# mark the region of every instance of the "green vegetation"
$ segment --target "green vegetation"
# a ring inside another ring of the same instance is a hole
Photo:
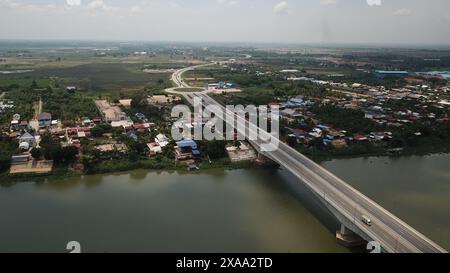
[[[66,165],[74,162],[77,158],[79,152],[77,148],[73,146],[62,147],[59,141],[53,138],[52,138],[50,134],[46,133],[46,134],[41,135],[41,141],[40,145],[42,148],[42,154],[46,160],[53,160],[56,165]]]
[[[226,149],[226,141],[202,141],[199,143],[199,147],[203,154],[209,156],[210,159],[214,159],[214,160],[223,158],[227,156]]]
[[[18,153],[19,149],[18,148],[18,144],[16,141],[12,141],[8,138],[5,136],[0,136],[0,173],[9,169],[12,156]]]
[[[43,107],[43,112],[47,112],[52,113],[53,119],[66,120],[76,120],[80,119],[84,117],[88,117],[92,118],[94,117],[101,116],[92,98],[86,97],[81,94],[68,93],[68,91],[54,90],[52,88],[48,88],[45,92],[42,93]]]
[[[341,128],[347,131],[352,134],[359,133],[368,133],[373,132],[375,128],[374,123],[370,120],[365,118],[364,112],[357,110],[340,108],[335,106],[328,105],[326,106],[316,106],[312,107],[310,111],[315,114],[317,118],[325,124],[330,124],[337,128]]]
[[[30,88],[29,87],[25,89],[13,91],[9,91],[5,97],[6,99],[14,101],[14,108],[10,109],[5,109],[0,115],[0,124],[9,124],[12,119],[13,115],[19,113],[22,119],[29,120],[33,118],[35,114],[34,106],[39,99],[39,94]]]

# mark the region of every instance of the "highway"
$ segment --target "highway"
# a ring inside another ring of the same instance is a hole
[[[358,235],[371,238],[372,240],[380,243],[384,251],[392,253],[446,253],[446,251],[435,243],[419,232],[346,183],[322,167],[279,140],[279,147],[272,152],[263,152],[263,154],[278,163],[285,169],[289,171],[297,177],[308,186],[311,191],[323,201],[326,205],[333,209],[359,229],[363,234]],[[229,112],[214,100],[205,91],[196,93],[180,93],[192,104],[194,97],[202,98],[205,107],[209,105],[216,105],[222,108],[222,109],[227,116],[232,118],[236,117],[238,124],[247,126],[251,132],[258,132],[266,138],[272,138],[273,136],[265,132],[258,129],[256,125],[250,123],[244,119],[238,117],[233,113]],[[189,87],[187,84],[183,83],[182,78],[183,70],[187,71],[192,69],[184,69],[176,72],[173,77],[178,80],[173,82],[179,86]],[[368,216],[372,222],[371,226],[364,224],[361,220],[362,215]],[[257,149],[264,143],[260,140],[254,141],[248,140]],[[174,90],[168,90],[170,93]]]
[[[178,70],[174,73],[172,75],[171,80],[175,83],[176,87],[174,88],[171,89],[173,90],[179,88],[193,88],[186,83],[185,83],[182,77],[183,74],[188,71],[194,70],[198,68],[214,65],[214,63],[206,63],[208,64],[203,64],[185,68]]]

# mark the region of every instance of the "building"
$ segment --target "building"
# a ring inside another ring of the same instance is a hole
[[[105,119],[106,122],[122,121],[122,120],[126,119],[126,114],[122,112],[120,108],[118,107],[111,107],[109,108],[104,110],[103,112]]]
[[[395,77],[393,78],[400,77],[405,77],[409,75],[410,74],[406,71],[390,71],[380,70],[376,70],[375,72],[375,76],[379,78],[390,78]]]
[[[21,137],[20,135],[19,142],[19,144],[26,143],[28,144],[28,147],[35,147],[36,143],[36,138],[31,134],[27,132],[28,133],[24,133]],[[22,147],[24,147],[23,145]]]
[[[22,120],[19,125],[19,129],[21,130],[25,130],[29,128],[29,124],[28,121],[24,120]]]
[[[124,100],[119,100],[119,102],[121,105],[123,107],[127,109],[130,109],[131,107],[132,100],[130,99],[122,99]]]
[[[212,92],[216,94],[229,93],[238,93],[242,92],[242,90],[238,88],[233,84],[220,82],[221,83],[208,84],[208,91]]]
[[[95,103],[97,107],[102,114],[106,122],[110,122],[108,123],[119,121],[126,120],[127,118],[126,114],[117,106],[112,106],[108,101],[104,100],[96,100]]]
[[[30,155],[26,154],[22,155],[16,155],[11,157],[11,165],[19,165],[28,163],[28,162],[30,159]]]
[[[178,160],[185,160],[194,159],[200,156],[200,152],[197,145],[195,141],[191,140],[184,140],[176,143],[175,152],[177,161]]]
[[[125,120],[121,120],[123,121],[115,121],[111,122],[111,126],[114,128],[122,127],[126,130],[131,130],[133,127],[134,123],[131,121]]]
[[[40,128],[44,128],[51,127],[52,123],[52,115],[49,113],[44,113],[46,112],[42,113],[41,113],[38,118],[39,126]]]
[[[75,86],[67,86],[66,89],[68,92],[75,92],[77,89],[77,87]]]
[[[135,132],[131,130],[132,131],[128,131],[127,134],[127,136],[132,139],[136,142],[138,141],[138,137]]]
[[[163,134],[158,134],[155,139],[155,142],[159,144],[162,148],[166,147],[169,143],[170,140]]]
[[[153,142],[155,143],[151,143],[147,144],[147,146],[149,150],[149,155],[154,155],[163,153],[162,152],[162,148],[159,143]]]

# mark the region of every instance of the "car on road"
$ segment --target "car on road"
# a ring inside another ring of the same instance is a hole
[[[368,226],[372,226],[372,222],[370,218],[368,216],[364,215],[363,215],[361,219],[363,223],[367,225]]]

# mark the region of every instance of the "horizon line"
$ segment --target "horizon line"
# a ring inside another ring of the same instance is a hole
[[[31,38],[0,38],[0,43],[11,42],[57,42],[61,43],[66,42],[97,43],[163,43],[170,44],[168,43],[185,44],[222,44],[233,45],[231,44],[240,45],[263,45],[267,46],[271,45],[282,46],[301,46],[326,48],[329,47],[385,47],[417,48],[428,47],[448,47],[450,50],[450,44],[440,43],[433,44],[431,43],[398,43],[364,42],[291,42],[269,41],[219,41],[207,40],[199,41],[177,40],[150,40],[142,39],[144,40],[132,39],[74,39],[52,38],[45,38],[39,39]]]

